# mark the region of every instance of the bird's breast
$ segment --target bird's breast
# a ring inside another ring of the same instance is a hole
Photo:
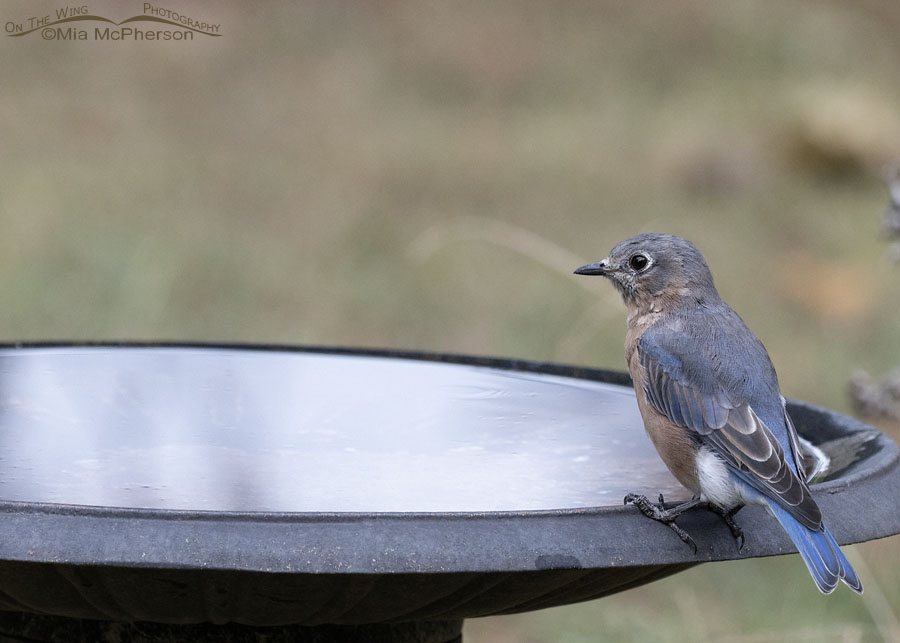
[[[696,464],[698,446],[689,429],[675,424],[667,417],[654,409],[647,399],[643,386],[645,375],[636,347],[639,335],[630,352],[626,342],[629,370],[633,380],[636,397],[645,428],[659,455],[675,478],[695,495],[701,493]]]

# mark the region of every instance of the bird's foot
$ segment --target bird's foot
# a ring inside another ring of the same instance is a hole
[[[720,516],[728,527],[733,537],[738,545],[738,552],[743,549],[745,542],[744,534],[740,526],[738,526],[734,520],[734,516],[744,505],[740,504],[729,510],[724,509],[711,503],[706,504],[707,509]]]
[[[666,525],[675,532],[684,543],[692,547],[695,554],[697,553],[697,545],[691,536],[674,521],[682,513],[698,504],[698,500],[691,500],[666,509],[663,494],[659,494],[659,502],[654,504],[644,495],[629,493],[624,497],[624,504],[632,504],[645,516]]]

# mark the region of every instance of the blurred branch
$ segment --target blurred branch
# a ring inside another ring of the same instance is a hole
[[[556,358],[563,362],[580,361],[586,347],[596,334],[602,331],[604,327],[599,321],[608,319],[621,312],[616,306],[610,304],[607,300],[603,300],[586,310],[576,321],[558,343],[556,354]]]
[[[451,243],[476,241],[501,246],[524,256],[572,280],[598,297],[600,301],[579,317],[559,343],[557,354],[560,359],[577,359],[590,341],[604,327],[596,322],[619,314],[618,298],[614,290],[600,280],[579,278],[573,274],[573,270],[586,262],[582,258],[541,236],[517,225],[477,216],[464,216],[446,223],[434,225],[424,231],[411,243],[407,253],[408,257],[417,264],[425,263],[436,253]]]
[[[452,221],[434,225],[424,231],[412,242],[407,253],[409,258],[417,264],[425,263],[434,254],[451,243],[471,241],[486,242],[512,250],[558,273],[566,276],[588,290],[613,302],[613,292],[606,288],[596,280],[577,278],[573,275],[574,269],[585,263],[582,258],[543,237],[524,228],[510,223],[476,216],[463,216]]]
[[[900,623],[889,602],[881,585],[861,554],[856,549],[846,551],[853,565],[861,576],[865,578],[865,592],[861,598],[870,613],[884,641],[900,641]]]
[[[858,369],[852,373],[848,385],[851,402],[856,413],[862,417],[871,418],[881,417],[895,420],[900,419],[900,369],[896,369],[887,374],[881,382],[877,382],[868,372]]]
[[[871,418],[881,417],[900,421],[900,369],[896,369],[887,374],[879,383],[865,370],[859,369],[852,373],[848,385],[850,399],[856,413],[862,417]],[[900,261],[900,162],[894,162],[886,168],[883,175],[889,194],[889,204],[882,217],[882,235],[893,242],[891,252],[894,263]]]
[[[842,625],[828,626],[816,628],[812,627],[789,630],[778,630],[774,632],[761,632],[716,638],[717,643],[770,643],[774,640],[781,641],[821,643],[828,641],[833,641],[843,643],[851,643],[871,640],[868,629],[856,623],[848,623]],[[884,639],[888,641],[893,639]]]
[[[882,232],[884,236],[893,242],[891,252],[895,264],[900,258],[900,163],[896,162],[885,169],[884,179],[888,189],[890,202],[882,217]]]

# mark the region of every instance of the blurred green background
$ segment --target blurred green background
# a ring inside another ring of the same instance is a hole
[[[182,42],[64,42],[2,36],[0,55],[0,339],[161,339],[329,344],[498,355],[623,369],[624,309],[610,287],[569,274],[580,264],[602,258],[617,241],[643,230],[688,236],[705,252],[721,292],[768,346],[786,395],[850,412],[845,383],[857,366],[879,375],[900,363],[900,269],[890,262],[878,225],[888,197],[878,174],[900,154],[900,6],[894,1],[717,3],[713,2],[322,2],[293,3],[180,3],[176,10],[221,26],[222,37]],[[596,602],[519,616],[474,620],[466,625],[466,643],[625,640],[726,641],[900,641],[900,551],[897,538],[848,548],[866,584],[866,595],[819,595],[797,556],[706,565],[652,585]],[[0,24],[54,12],[62,3],[13,0],[1,5]],[[91,13],[121,20],[141,12],[142,3],[105,1],[88,4]]]

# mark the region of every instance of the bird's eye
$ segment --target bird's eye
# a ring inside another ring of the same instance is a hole
[[[640,271],[644,269],[649,265],[649,261],[648,257],[642,254],[635,254],[630,258],[629,263],[630,267],[636,271]]]

